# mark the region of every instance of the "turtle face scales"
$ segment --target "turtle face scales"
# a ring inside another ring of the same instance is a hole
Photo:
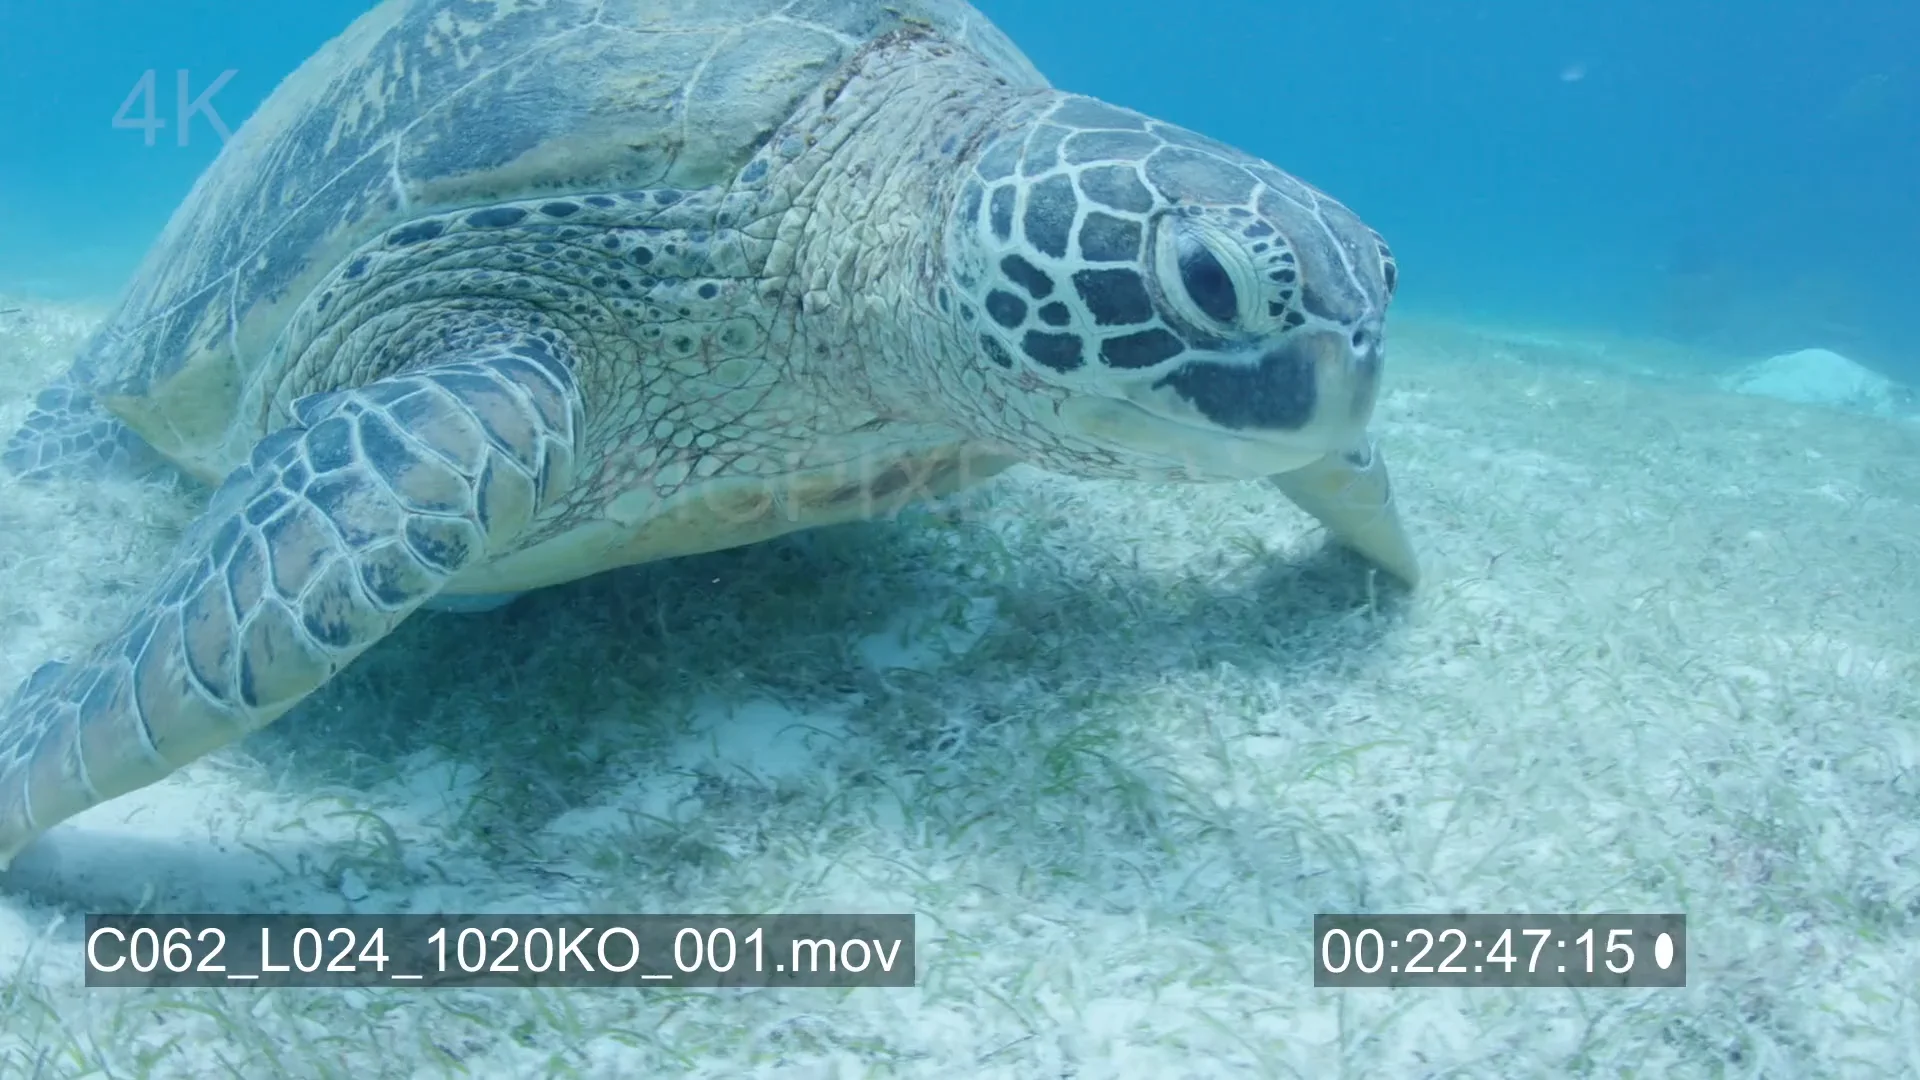
[[[1089,99],[1065,95],[1039,119],[987,143],[963,184],[946,240],[952,286],[968,301],[956,317],[972,321],[983,363],[1008,374],[1036,376],[1056,397],[1052,417],[1061,435],[1098,445],[1103,455],[1148,476],[1178,471],[1195,478],[1236,479],[1287,471],[1361,442],[1373,408],[1383,361],[1382,322],[1396,284],[1396,266],[1384,241],[1345,207],[1280,170],[1202,136]]]

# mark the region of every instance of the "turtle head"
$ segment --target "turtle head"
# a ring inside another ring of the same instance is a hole
[[[1096,444],[1103,471],[1222,480],[1282,473],[1363,443],[1381,375],[1383,319],[1396,284],[1396,265],[1383,239],[1345,207],[1271,165],[1186,130],[1084,97],[1062,94],[1040,116],[986,140],[961,179],[945,241],[946,279],[938,302],[978,347],[978,363],[993,380],[1052,399],[1034,410],[1072,444]]]

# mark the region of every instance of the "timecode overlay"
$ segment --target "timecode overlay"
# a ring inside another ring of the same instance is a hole
[[[1686,986],[1686,916],[1678,914],[1319,914],[1314,917],[1314,986],[1319,987],[1509,987],[1677,988]]]
[[[449,914],[361,915],[106,915],[88,915],[85,922],[85,982],[88,987],[350,987],[367,986],[464,987],[910,987],[915,985],[915,920],[912,914],[730,915],[569,914],[552,916]]]

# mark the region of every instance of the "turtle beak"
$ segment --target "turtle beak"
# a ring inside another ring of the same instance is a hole
[[[1394,503],[1384,458],[1369,436],[1354,448],[1328,454],[1301,468],[1269,477],[1270,482],[1329,529],[1334,537],[1411,587],[1418,584],[1420,572],[1416,555]]]

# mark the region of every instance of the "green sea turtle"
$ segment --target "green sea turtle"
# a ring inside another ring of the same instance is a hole
[[[27,477],[162,458],[218,488],[159,580],[112,634],[79,660],[40,666],[0,711],[0,866],[55,821],[150,782],[282,715],[423,604],[511,594],[649,560],[745,544],[806,527],[890,513],[909,500],[952,492],[1021,460],[1079,476],[1214,481],[1269,477],[1351,545],[1409,581],[1415,565],[1366,430],[1380,373],[1382,323],[1397,273],[1384,241],[1345,207],[1273,166],[1179,127],[1051,87],[999,30],[961,0],[387,0],[298,68],[238,132],[171,220],[112,317],[5,448],[4,463]]]

